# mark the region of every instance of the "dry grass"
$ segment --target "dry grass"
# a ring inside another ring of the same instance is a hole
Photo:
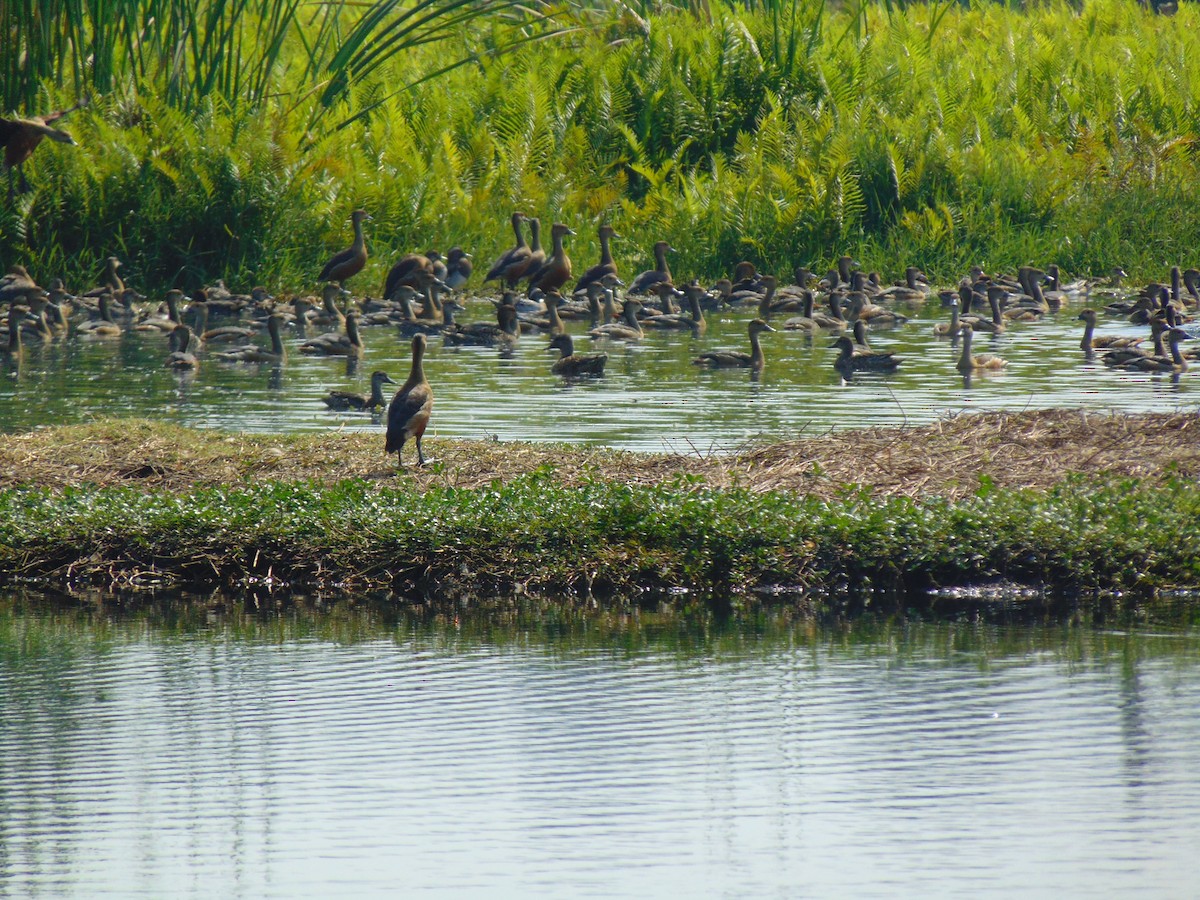
[[[880,428],[834,432],[822,437],[749,447],[736,454],[706,457],[632,453],[555,445],[460,441],[428,441],[426,448],[434,464],[402,474],[426,484],[472,488],[550,466],[564,484],[599,478],[646,485],[686,472],[715,487],[738,485],[755,490],[795,490],[828,496],[847,484],[870,485],[883,494],[958,497],[975,492],[984,472],[1000,487],[1046,488],[1075,472],[1150,477],[1170,471],[1191,477],[1200,473],[1200,418],[1193,414],[1101,414],[1062,410],[960,415],[920,428]],[[90,424],[43,429],[27,434],[0,436],[0,485],[140,484],[148,488],[182,490],[195,485],[230,484],[266,480],[334,480],[353,476],[391,482],[396,460],[382,455],[382,435],[328,434],[269,436],[194,430],[137,420],[108,420]]]

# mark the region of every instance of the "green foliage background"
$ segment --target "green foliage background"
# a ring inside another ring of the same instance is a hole
[[[1032,5],[850,3],[835,9],[820,2],[710,3],[688,8],[600,3],[520,10],[512,4],[371,4],[361,7],[262,2],[224,30],[205,28],[220,0],[194,0],[193,29],[226,36],[206,42],[117,43],[100,78],[61,40],[30,48],[22,59],[48,59],[43,68],[4,69],[6,102],[32,113],[70,104],[83,91],[96,91],[92,105],[64,121],[81,146],[44,145],[27,167],[37,190],[0,206],[0,266],[24,262],[36,276],[91,282],[108,254],[121,255],[133,284],[147,290],[223,277],[232,285],[308,290],[326,255],[349,244],[349,211],[367,207],[372,263],[354,289],[378,292],[388,261],[405,252],[462,244],[484,265],[511,242],[506,220],[514,208],[573,226],[572,257],[592,261],[596,225],[609,220],[623,237],[614,251],[628,270],[645,263],[653,240],[666,239],[679,250],[675,271],[712,278],[743,258],[785,275],[798,263],[820,268],[844,251],[891,277],[911,263],[946,281],[975,263],[993,269],[1054,261],[1073,274],[1101,274],[1117,263],[1137,277],[1159,277],[1171,263],[1194,264],[1200,229],[1198,160],[1200,21],[1192,3],[1170,18],[1153,15],[1130,0]],[[431,36],[411,29],[415,8],[442,24]],[[123,14],[141,22],[153,0],[126,0]],[[0,33],[21,34],[19,24],[0,17]],[[81,10],[76,28],[85,37],[91,25]]]

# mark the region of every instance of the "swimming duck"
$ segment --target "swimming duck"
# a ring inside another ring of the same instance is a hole
[[[895,356],[891,351],[862,349],[857,350],[850,336],[842,335],[835,339],[834,346],[840,352],[831,365],[848,381],[854,372],[867,371],[888,373],[894,372],[904,360]]]
[[[383,384],[396,384],[385,371],[380,370],[372,373],[370,394],[366,395],[356,392],[341,390],[331,390],[322,400],[325,405],[332,410],[345,410],[368,411],[386,406],[386,400],[383,395]]]
[[[667,262],[666,253],[675,252],[668,241],[659,241],[654,244],[655,268],[641,273],[633,280],[627,293],[650,293],[656,283],[673,280]]]
[[[1117,368],[1147,372],[1165,372],[1181,373],[1187,371],[1188,363],[1180,351],[1179,343],[1187,334],[1180,329],[1176,328],[1165,328],[1165,334],[1168,345],[1169,355],[1158,355],[1137,357],[1115,364]]]
[[[453,331],[444,333],[444,342],[450,346],[491,346],[512,347],[516,345],[519,339],[519,330],[516,310],[512,305],[502,304],[496,308],[497,323],[479,322],[461,326]]]
[[[964,322],[961,326],[960,331],[963,341],[959,358],[956,367],[960,373],[965,374],[972,372],[984,370],[998,370],[1007,366],[1007,360],[992,354],[972,355],[971,350],[972,339],[974,331],[970,323]]]
[[[200,365],[196,354],[198,350],[196,336],[187,325],[181,324],[174,328],[169,337],[169,352],[164,367],[180,370],[194,370]]]
[[[98,318],[89,320],[81,323],[76,327],[76,331],[79,336],[89,338],[105,338],[118,337],[123,333],[123,329],[113,318],[111,308],[112,294],[105,292],[98,297]]]
[[[286,353],[281,334],[283,317],[276,313],[267,318],[267,330],[271,345],[269,349],[254,345],[245,345],[215,354],[214,358],[228,362],[253,363],[268,363],[281,364],[286,361]]]
[[[605,352],[582,354],[575,353],[572,338],[568,333],[554,335],[547,348],[560,350],[560,358],[555,361],[551,369],[554,374],[566,376],[598,376],[603,374],[609,356]]]
[[[936,337],[956,337],[960,335],[960,307],[958,298],[954,298],[950,305],[950,318],[949,322],[942,322],[936,323],[933,327],[933,332]]]
[[[257,329],[247,326],[227,325],[210,329],[197,327],[197,331],[205,343],[220,344],[243,343],[249,340],[257,334]],[[193,294],[193,306],[201,306],[206,312],[210,312],[207,289],[200,289]],[[255,288],[256,291],[266,291],[261,288]]]
[[[309,322],[315,326],[344,328],[345,315],[338,305],[339,297],[348,296],[348,292],[337,283],[327,283],[322,290],[322,308],[309,316]]]
[[[523,331],[539,331],[544,333],[553,334],[565,332],[565,327],[558,313],[559,306],[565,302],[557,290],[543,293],[539,290],[535,290],[536,294],[541,295],[544,299],[545,316],[523,316],[519,317],[519,323]]]
[[[852,290],[846,294],[846,301],[848,314],[851,319],[862,319],[870,322],[872,326],[879,328],[886,327],[893,327],[906,323],[908,318],[886,307],[871,302],[865,293],[859,290]]]
[[[875,298],[877,303],[884,303],[889,302],[913,308],[922,306],[929,297],[929,290],[927,278],[918,266],[907,266],[905,272],[905,283],[882,289]]]
[[[607,323],[587,332],[593,339],[602,338],[611,340],[632,342],[641,340],[645,337],[642,325],[637,315],[642,308],[641,302],[633,298],[627,298],[622,311],[622,319],[618,322]]]
[[[987,291],[987,301],[991,310],[991,319],[986,319],[975,314],[967,315],[960,312],[960,320],[962,324],[970,325],[974,332],[986,332],[992,334],[1000,334],[1005,332],[1006,328],[1003,316],[999,306],[999,296],[1004,290],[1003,288],[989,287]]]
[[[352,212],[351,219],[354,235],[351,247],[336,254],[328,260],[318,277],[317,281],[333,281],[342,283],[359,272],[364,268],[368,258],[362,224],[369,216],[365,210],[357,209]]]
[[[820,329],[814,317],[814,297],[811,290],[804,289],[802,315],[791,317],[784,321],[782,327],[786,330],[792,330],[812,333]]]
[[[364,349],[359,331],[357,313],[351,312],[345,318],[345,332],[328,332],[309,339],[300,344],[299,350],[302,354],[309,355],[362,357]]]
[[[14,194],[13,171],[19,172],[20,190],[23,194],[31,189],[24,173],[23,163],[31,156],[44,138],[71,145],[77,144],[70,134],[51,125],[73,111],[87,105],[89,98],[85,97],[71,107],[41,116],[31,116],[23,118],[0,118],[0,144],[4,149],[4,161],[8,174],[8,201],[12,202]]]
[[[1090,355],[1096,350],[1123,349],[1135,347],[1142,343],[1144,339],[1139,337],[1112,335],[1095,336],[1094,332],[1097,322],[1097,315],[1095,309],[1085,308],[1079,314],[1077,318],[1085,323],[1084,332],[1080,345],[1081,349],[1085,354]]]
[[[706,331],[706,324],[697,294],[677,291],[669,282],[660,282],[656,287],[656,291],[662,294],[669,291],[676,295],[684,297],[688,302],[690,311],[686,314],[680,313],[661,314],[643,317],[639,321],[641,327],[662,330],[691,331],[695,336]]]
[[[138,322],[133,326],[133,330],[145,333],[158,333],[168,335],[172,333],[178,325],[182,324],[180,313],[180,304],[184,296],[181,290],[171,289],[166,294],[164,300],[166,308],[165,314],[157,314]]]
[[[385,453],[397,452],[398,466],[403,467],[403,446],[410,439],[415,440],[419,467],[425,464],[421,441],[430,419],[433,402],[433,392],[424,372],[423,361],[428,341],[424,334],[416,334],[412,341],[412,360],[410,373],[406,381],[396,393],[389,404],[385,444]]]
[[[522,212],[514,212],[511,217],[511,225],[517,243],[497,259],[489,270],[484,279],[484,283],[493,280],[500,280],[509,288],[515,288],[529,267],[531,251],[525,240],[521,227],[526,218]]]
[[[599,227],[598,232],[601,254],[599,263],[586,270],[579,278],[575,287],[575,293],[587,289],[590,285],[598,283],[608,274],[617,275],[617,268],[612,256],[610,246],[611,239],[617,236],[614,228],[606,223]]]
[[[776,331],[763,319],[752,319],[747,327],[752,351],[748,354],[740,351],[725,350],[709,351],[701,354],[692,361],[695,365],[708,368],[749,368],[755,371],[761,371],[765,365],[765,357],[760,345],[759,336],[763,331]]]
[[[564,248],[564,237],[576,233],[563,223],[555,223],[551,228],[552,246],[551,254],[539,268],[529,276],[529,285],[530,293],[537,288],[544,292],[557,291],[571,278],[572,270],[571,261]]]

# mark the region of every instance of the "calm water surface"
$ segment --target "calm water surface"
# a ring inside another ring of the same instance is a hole
[[[119,615],[0,598],[0,895],[13,896],[561,896],[1105,896],[1188,897],[1200,891],[1200,637],[1192,626],[1124,628],[880,622],[831,629],[762,612],[727,621],[649,613],[409,616],[362,602],[319,613],[246,614],[238,604],[215,611]]]
[[[650,332],[640,345],[607,345],[610,360],[605,378],[570,383],[551,375],[545,337],[526,335],[511,359],[489,348],[443,348],[440,338],[431,339],[427,370],[437,396],[431,434],[435,437],[558,440],[642,450],[707,451],[733,448],[751,438],[819,434],[831,428],[881,424],[918,424],[961,410],[1085,407],[1098,410],[1171,411],[1197,408],[1196,373],[1176,377],[1114,372],[1082,358],[1077,305],[1039,323],[1014,325],[1000,338],[978,337],[975,352],[998,352],[1011,362],[1004,374],[976,377],[968,388],[954,368],[956,348],[931,336],[931,326],[946,314],[934,303],[904,327],[872,334],[873,346],[902,353],[906,361],[894,377],[860,376],[847,386],[831,367],[830,339],[785,332],[763,336],[768,368],[757,382],[745,370],[700,372],[690,362],[702,349],[747,347],[745,328],[751,309],[709,317],[710,329],[702,339]],[[295,352],[296,336],[286,338],[292,351],[285,366],[277,369],[205,361],[197,375],[180,377],[163,368],[165,337],[132,334],[112,343],[69,340],[47,347],[29,344],[23,365],[0,376],[0,429],[10,431],[112,415],[142,415],[195,426],[251,431],[381,430],[368,414],[329,412],[319,400],[331,388],[366,390],[371,370],[382,368],[401,382],[409,369],[409,342],[388,326],[365,329],[366,357],[351,374],[342,358],[306,358]],[[474,299],[462,321],[492,317],[488,300]],[[1129,323],[1105,320],[1099,333],[1141,333]],[[593,349],[581,322],[569,324],[580,352]]]

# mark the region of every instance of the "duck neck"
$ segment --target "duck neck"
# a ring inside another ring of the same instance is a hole
[[[806,318],[811,319],[814,311],[814,300],[812,292],[806,288],[804,288],[803,299],[803,316]]]
[[[704,317],[701,305],[697,296],[693,295],[689,295],[690,314],[697,326],[704,324]]]
[[[563,328],[561,320],[558,313],[558,298],[549,293],[546,297],[545,303],[547,314],[547,319],[551,329],[556,332],[561,332]]]
[[[351,345],[357,347],[361,346],[361,339],[358,326],[357,316],[351,315],[346,318],[346,333]]]
[[[995,325],[999,327],[1003,324],[1002,312],[1001,312],[998,299],[993,295],[989,297],[989,304],[991,308],[992,316],[992,320]]]
[[[379,378],[373,377],[371,384],[370,406],[375,407],[382,406],[385,402],[383,394],[383,381]]]
[[[168,311],[168,320],[176,324],[183,324],[180,315],[178,301],[178,297],[174,294],[168,294],[166,300]]]
[[[1170,274],[1171,275],[1170,298],[1172,301],[1179,302],[1182,295],[1182,276],[1180,266],[1172,266]]]
[[[624,307],[622,313],[624,320],[629,327],[637,331],[641,331],[641,327],[636,315],[636,305],[631,302],[627,302]]]
[[[516,243],[516,248],[521,248],[526,247],[525,239],[521,227],[522,217],[518,214],[514,214],[511,220],[511,224],[515,235]]]
[[[1172,361],[1178,371],[1182,371],[1186,369],[1187,364],[1180,350],[1179,345],[1181,338],[1180,334],[1177,330],[1172,329],[1168,337],[1168,345]]]
[[[670,281],[672,280],[667,261],[667,248],[659,245],[656,249],[656,263],[658,270],[665,276],[664,280]]]
[[[564,333],[559,336],[558,343],[560,350],[562,360],[574,355],[573,340],[569,334]]]
[[[1093,351],[1093,341],[1095,326],[1095,320],[1090,317],[1084,318],[1085,324],[1084,331],[1080,346],[1082,351],[1086,354],[1091,354]]]
[[[565,256],[564,243],[564,235],[556,231],[553,235],[552,242],[552,256],[556,259],[560,260]]]
[[[15,314],[10,313],[8,325],[9,329],[8,333],[7,350],[9,354],[15,354],[20,352],[21,348],[21,317]]]
[[[910,267],[906,269],[906,281],[907,287],[911,290],[916,291],[920,290],[919,284],[917,276],[918,270],[914,267]]]
[[[423,383],[426,379],[423,367],[423,358],[425,350],[425,341],[419,339],[423,336],[418,336],[413,342],[411,369],[410,374],[405,386],[401,390],[402,392],[418,384]]]
[[[453,328],[455,325],[453,318],[453,304],[442,304],[442,314],[443,322],[446,328],[449,329]]]
[[[772,306],[775,290],[774,285],[768,284],[759,305],[758,310],[759,317],[765,320],[769,320],[772,310]]]
[[[533,253],[536,254],[542,251],[540,239],[540,222],[537,218],[529,220],[530,230],[530,248]],[[561,246],[561,240],[555,240],[555,247]]]
[[[751,366],[754,368],[761,368],[765,363],[765,357],[760,342],[760,336],[758,330],[752,330],[749,335],[751,347]]]
[[[973,331],[968,329],[962,332],[962,337],[963,341],[960,355],[959,364],[959,368],[972,368],[972,351]]]
[[[365,240],[362,217],[354,216],[352,221],[353,227],[353,233],[352,252],[356,255],[362,255],[365,251]]]
[[[277,316],[272,315],[268,320],[268,334],[271,342],[272,352],[276,355],[282,357],[284,353],[284,348],[280,328],[281,319]]]
[[[610,234],[606,231],[602,231],[599,235],[601,249],[600,266],[612,266],[614,261],[610,249]]]
[[[437,317],[436,305],[433,296],[433,290],[432,285],[426,285],[423,292],[423,301],[420,316],[422,319],[433,320]]]
[[[605,298],[603,308],[603,318],[605,323],[613,322],[617,317],[615,306],[615,290],[610,287],[605,289]]]
[[[1155,356],[1167,356],[1163,335],[1164,329],[1161,323],[1155,322],[1152,326],[1152,338]]]
[[[98,299],[98,311],[100,320],[108,323],[115,324],[110,307],[111,297],[108,293],[103,293]]]

